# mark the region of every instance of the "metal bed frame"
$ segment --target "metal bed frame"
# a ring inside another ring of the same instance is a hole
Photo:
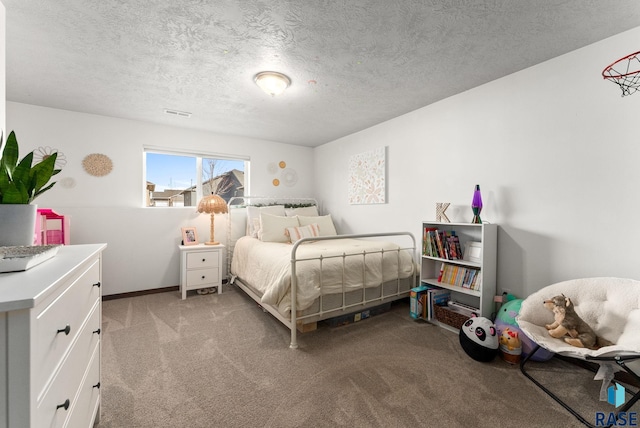
[[[374,307],[409,296],[410,291],[416,284],[418,273],[416,257],[416,239],[410,232],[396,232],[359,234],[306,238],[297,241],[292,245],[291,254],[291,309],[289,317],[282,315],[275,306],[261,304],[261,295],[248,284],[232,274],[231,269],[231,261],[236,240],[232,236],[232,208],[229,214],[227,250],[229,283],[237,285],[263,308],[290,329],[291,333],[290,349],[298,349],[297,330],[305,331],[304,326],[320,321]],[[357,290],[346,290],[343,281],[341,296],[341,304],[325,309],[323,303],[325,296],[335,296],[337,294],[325,295],[321,292],[318,298],[317,310],[298,312],[297,307],[297,263],[305,261],[318,260],[320,264],[320,280],[322,284],[322,264],[324,260],[331,258],[342,258],[343,276],[347,257],[363,257],[363,262],[367,255],[381,254],[380,263],[382,264],[386,253],[396,253],[399,260],[401,251],[409,251],[414,267],[412,275],[408,278],[400,278],[400,270],[393,280],[379,284],[380,294],[367,296],[367,291],[378,289],[374,287],[365,287],[366,281],[366,268],[362,272],[362,288]],[[400,245],[398,249],[345,254],[337,256],[321,256],[314,258],[297,258],[297,251],[300,245],[307,242],[341,239],[353,239],[386,238],[384,237],[411,241],[409,245]],[[232,198],[229,202],[230,208],[237,199],[254,202],[248,205],[261,206],[279,204],[287,205],[292,204],[299,206],[307,203],[317,206],[317,202],[313,199],[307,198],[277,198],[255,197]],[[361,298],[354,298],[356,292],[361,292]],[[405,280],[409,283],[403,287]]]

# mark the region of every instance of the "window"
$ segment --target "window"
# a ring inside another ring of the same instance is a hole
[[[249,163],[248,159],[237,158],[215,155],[180,153],[173,153],[160,150],[144,149],[144,160],[145,181],[144,185],[145,206],[154,207],[196,207],[203,195],[214,193],[220,195],[227,203],[233,196],[243,196],[245,191],[245,173],[248,169]]]

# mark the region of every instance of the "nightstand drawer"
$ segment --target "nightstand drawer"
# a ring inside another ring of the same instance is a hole
[[[217,268],[219,265],[219,251],[215,250],[213,251],[207,251],[195,252],[187,254],[186,263],[186,269],[203,268]]]
[[[219,269],[215,268],[216,269],[202,269],[187,271],[186,275],[187,277],[187,287],[189,288],[201,286],[205,286],[209,284],[218,284],[220,280],[220,276]]]
[[[36,370],[36,392],[39,396],[50,379],[69,347],[74,341],[89,314],[100,297],[100,289],[95,285],[100,279],[100,264],[97,260],[55,300],[41,312],[37,316],[35,326],[35,341],[36,345],[32,363]],[[96,317],[95,328],[99,327],[100,320]]]

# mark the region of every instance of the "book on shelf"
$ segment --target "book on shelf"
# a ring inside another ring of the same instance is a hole
[[[423,254],[427,256],[438,257],[437,253],[435,251],[435,237],[434,232],[438,229],[433,227],[425,227],[423,235]]]
[[[427,320],[432,320],[435,316],[434,310],[434,306],[438,305],[442,306],[446,306],[448,301],[451,299],[450,291],[449,290],[432,287],[427,292]]]
[[[459,238],[456,234],[455,230],[439,230],[438,228],[426,226],[423,231],[423,255],[450,260],[459,260],[463,259],[463,254],[460,243]]]
[[[442,258],[446,258],[446,255],[444,250],[443,241],[443,232],[436,230],[435,232],[435,236],[437,247],[437,251],[438,257]]]
[[[452,285],[473,290],[481,290],[481,276],[482,278],[481,270],[477,268],[456,265],[442,262],[438,278],[438,282],[450,285]]]

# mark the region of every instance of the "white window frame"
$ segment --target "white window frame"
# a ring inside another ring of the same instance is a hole
[[[202,164],[203,158],[237,161],[244,161],[244,183],[245,195],[249,195],[249,184],[250,158],[249,156],[225,154],[195,150],[175,150],[162,147],[147,145],[143,145],[143,170],[141,187],[143,191],[141,201],[143,207],[156,209],[161,208],[166,208],[177,209],[184,208],[193,209],[193,206],[179,207],[155,207],[147,206],[146,196],[147,169],[146,154],[150,153],[188,157],[192,157],[196,159],[196,200],[200,200],[203,196],[202,192],[203,187],[202,178]]]

